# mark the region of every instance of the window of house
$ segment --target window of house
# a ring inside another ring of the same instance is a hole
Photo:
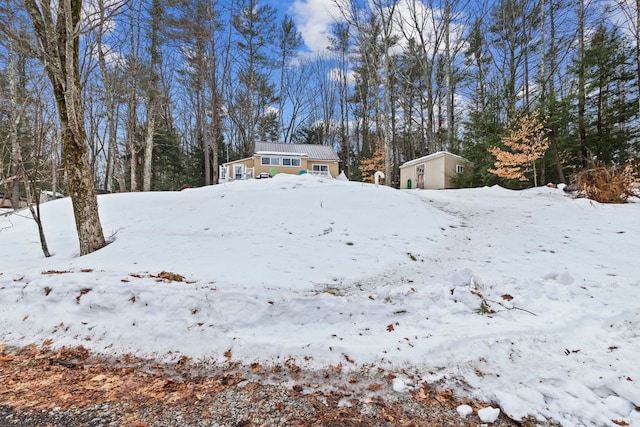
[[[320,164],[313,164],[312,167],[312,172],[328,172],[328,165]]]
[[[282,165],[285,166],[300,167],[301,163],[300,158],[293,158],[283,157],[282,160]]]
[[[268,166],[279,166],[280,164],[280,158],[278,157],[261,157],[261,165]]]
[[[456,165],[456,173],[463,173],[464,169],[463,165],[458,165],[460,164]]]

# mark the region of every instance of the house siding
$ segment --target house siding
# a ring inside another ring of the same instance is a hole
[[[279,166],[261,165],[261,155],[256,155],[254,158],[256,176],[262,173],[269,173],[271,169],[275,169],[279,173],[298,174],[302,170],[310,172],[312,171],[312,164],[318,164],[327,165],[329,169],[329,174],[334,178],[338,176],[339,172],[339,166],[338,162],[330,160],[318,160],[305,158],[301,158],[301,166],[299,167]],[[268,157],[274,157],[274,155],[264,155]]]
[[[283,144],[273,144],[261,143],[260,147],[263,151],[255,153],[252,157],[231,162],[225,163],[221,166],[228,171],[227,175],[229,180],[234,180],[233,171],[234,165],[243,164],[245,168],[253,170],[252,177],[256,177],[263,173],[269,173],[273,168],[277,173],[298,174],[303,170],[312,174],[313,164],[326,165],[328,168],[328,173],[332,178],[336,178],[340,174],[338,157],[332,150],[325,146],[311,147],[307,145]],[[262,157],[281,157],[300,158],[300,167],[282,166],[282,159],[279,166],[267,165],[261,165]],[[307,151],[312,154],[330,157],[330,159],[320,158],[315,158],[307,155]]]
[[[459,165],[464,164],[464,162],[454,157],[448,156],[443,156],[443,168],[444,172],[442,176],[443,180],[442,184],[445,189],[455,188],[459,187],[454,182],[453,178],[457,175],[456,170],[456,166]]]

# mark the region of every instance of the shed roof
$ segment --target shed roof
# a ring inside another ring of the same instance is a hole
[[[467,162],[468,160],[462,157],[446,151],[440,151],[435,153],[434,153],[415,159],[406,162],[399,167],[401,168],[411,166],[441,157],[447,155],[459,159],[459,160]]]
[[[339,158],[332,147],[327,145],[303,144],[291,144],[264,142],[256,142],[255,147],[255,154],[261,154],[284,155],[292,155],[305,156],[310,159],[321,160],[328,160],[339,161]]]

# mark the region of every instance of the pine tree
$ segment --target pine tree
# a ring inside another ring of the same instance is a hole
[[[584,53],[582,64],[585,74],[586,90],[589,94],[585,102],[585,139],[584,146],[588,151],[588,159],[604,164],[617,163],[622,164],[630,155],[631,143],[639,133],[635,124],[638,112],[636,108],[638,95],[634,89],[634,79],[633,62],[630,56],[631,49],[619,32],[600,25],[595,31]]]

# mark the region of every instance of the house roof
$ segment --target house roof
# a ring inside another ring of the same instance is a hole
[[[406,162],[399,167],[401,168],[411,166],[418,164],[447,155],[458,159],[467,162],[467,160],[462,157],[449,152],[443,151],[438,152],[434,153],[415,159]]]
[[[308,157],[309,159],[322,160],[328,160],[339,161],[339,158],[332,147],[327,145],[303,144],[288,144],[282,143],[256,142],[255,147],[255,153],[258,154],[283,155],[294,155]]]

